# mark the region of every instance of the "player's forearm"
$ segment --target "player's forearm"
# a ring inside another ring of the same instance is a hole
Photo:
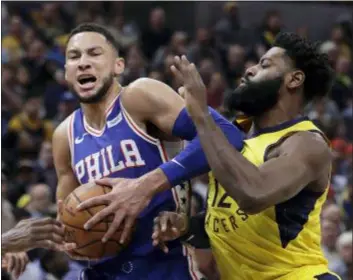
[[[194,120],[200,140],[203,149],[213,172],[218,181],[220,182],[230,196],[237,201],[240,207],[251,212],[258,193],[260,189],[258,188],[263,182],[262,176],[258,168],[246,159],[229,143],[229,139],[224,134],[209,115],[206,114],[199,117]]]
[[[8,252],[13,252],[16,247],[17,239],[16,240],[16,235],[10,233],[12,232],[10,231],[3,234],[2,233],[1,240],[1,245],[2,253],[5,254]]]
[[[164,172],[159,168],[158,168],[154,170],[139,178],[141,179],[139,180],[143,180],[144,184],[149,187],[151,188],[153,194],[156,194],[164,191],[171,188],[172,186]]]
[[[8,253],[10,249],[9,244],[10,246],[8,238],[6,235],[6,233],[2,235],[1,238],[1,249],[3,254],[4,254]]]

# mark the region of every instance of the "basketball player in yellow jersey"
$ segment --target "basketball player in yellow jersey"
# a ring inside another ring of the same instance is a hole
[[[340,279],[328,270],[326,261],[320,247],[320,212],[326,197],[330,175],[331,155],[328,142],[323,134],[312,122],[301,115],[303,109],[307,102],[324,96],[330,89],[332,78],[332,71],[325,56],[318,53],[314,45],[291,33],[282,33],[277,37],[273,47],[263,56],[257,65],[247,69],[241,84],[227,99],[227,106],[232,110],[238,110],[253,118],[253,123],[241,154],[232,147],[225,136],[209,116],[207,112],[205,87],[194,65],[189,63],[185,57],[176,60],[176,66],[173,70],[183,83],[183,89],[188,111],[194,122],[204,151],[212,170],[209,189],[207,213],[205,219],[205,227],[218,268],[222,280],[273,280]],[[173,213],[162,213],[160,218],[156,219],[154,243],[169,240],[184,228],[173,222]],[[176,227],[171,231],[166,229],[168,217],[170,225]],[[189,227],[195,234],[195,225],[189,222]]]

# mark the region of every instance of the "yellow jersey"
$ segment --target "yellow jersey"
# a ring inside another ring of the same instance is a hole
[[[317,193],[304,189],[294,197],[284,202],[269,208],[255,215],[250,215],[241,210],[237,204],[225,191],[210,172],[210,183],[207,204],[207,213],[205,221],[205,227],[211,242],[212,249],[222,280],[262,280],[279,279],[283,280],[290,279],[296,280],[313,279],[321,279],[314,276],[329,274],[327,263],[320,246],[321,237],[320,220],[320,214],[322,206],[326,199],[328,188],[322,193]],[[300,131],[310,131],[317,132],[323,135],[319,129],[309,120],[305,118],[300,118],[263,130],[244,141],[243,156],[258,167],[265,162],[268,150],[293,133]]]

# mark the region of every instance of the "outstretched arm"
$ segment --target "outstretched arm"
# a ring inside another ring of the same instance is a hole
[[[258,167],[250,162],[230,144],[227,138],[208,114],[204,85],[194,65],[189,63],[185,57],[176,61],[178,69],[173,70],[184,83],[188,111],[190,112],[197,129],[202,146],[212,170],[219,181],[231,197],[236,200],[241,209],[249,213],[257,213],[271,206],[289,199],[298,193],[306,186],[323,178],[328,179],[330,164],[330,149],[322,137],[310,132],[299,132],[286,139],[279,148],[279,156],[266,162]],[[320,192],[324,188],[315,190]]]
[[[149,184],[155,193],[179,184],[184,181],[205,173],[211,170],[201,147],[200,141],[197,135],[196,129],[185,107],[185,102],[175,91],[165,84],[155,80],[149,79],[139,79],[129,86],[129,91],[121,97],[125,108],[134,120],[143,127],[147,123],[152,123],[167,135],[171,135],[186,140],[191,141],[186,148],[172,160],[163,164],[156,170],[144,176],[144,181],[152,183]],[[208,108],[209,114],[214,121],[228,138],[231,145],[241,151],[243,144],[243,136],[239,129],[228,121],[213,109]]]

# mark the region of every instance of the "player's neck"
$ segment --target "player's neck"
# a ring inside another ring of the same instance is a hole
[[[297,108],[297,106],[292,106],[288,108],[285,108],[281,106],[277,106],[265,113],[259,117],[254,117],[253,127],[251,128],[251,132],[255,132],[258,130],[263,130],[261,129],[272,127],[283,123],[294,119],[299,117],[301,113]]]
[[[108,108],[120,92],[122,87],[117,81],[114,81],[112,85],[108,90],[108,92],[100,102],[93,104],[81,104],[81,105],[84,115],[85,120],[89,126],[95,129],[100,130],[105,126],[106,122],[106,112]]]

